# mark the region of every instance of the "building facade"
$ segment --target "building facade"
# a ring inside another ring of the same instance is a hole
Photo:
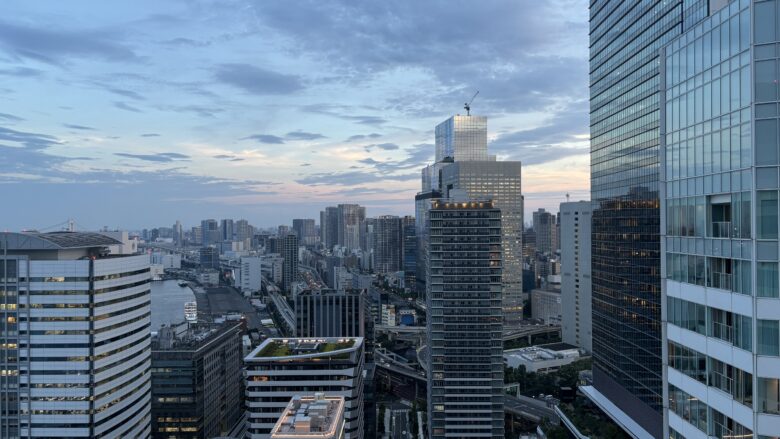
[[[560,291],[540,289],[533,289],[530,294],[531,308],[531,315],[533,319],[537,319],[548,325],[561,325],[562,309],[562,295]]]
[[[350,250],[361,249],[361,234],[362,224],[366,218],[366,212],[365,208],[356,204],[339,204],[337,207],[338,211],[337,218],[337,234],[337,244]]]
[[[0,308],[3,342],[0,350],[3,372],[0,376],[0,438],[95,438],[150,437],[151,364],[150,329],[150,255],[109,255],[108,247],[120,241],[95,233],[73,232],[38,233],[16,233],[0,232]]]
[[[283,258],[282,283],[282,289],[286,292],[291,292],[293,283],[298,279],[298,239],[296,235],[292,234],[288,234],[278,238],[277,242],[279,247],[279,252]]]
[[[316,244],[317,238],[315,223],[315,219],[293,219],[293,231],[298,237],[300,244],[308,247],[312,247]]]
[[[561,256],[562,331],[563,342],[579,347],[588,352],[592,352],[592,303],[591,284],[592,280],[591,271],[591,223],[592,209],[590,201],[565,202],[560,204]]]
[[[428,414],[430,438],[461,437],[504,438],[503,383],[502,300],[501,287],[502,255],[501,212],[490,201],[449,201],[441,200],[433,203],[430,211],[427,278],[428,344],[430,351],[430,363],[428,369]]]
[[[326,290],[324,291],[305,291],[296,295],[295,300],[296,326],[296,336],[301,338],[322,337],[365,337],[364,295],[360,292],[354,291],[338,291]]]
[[[535,250],[540,253],[554,254],[555,246],[556,239],[555,237],[556,229],[556,216],[542,208],[532,213],[533,227],[535,234]]]
[[[397,216],[385,215],[387,216],[380,216],[374,219],[373,236],[373,263],[374,270],[378,273],[393,273],[401,270],[403,264],[402,260],[403,254],[403,230],[401,218]]]
[[[593,387],[584,389],[593,400],[611,413],[631,419],[643,433],[659,439],[663,434],[663,395],[661,322],[659,152],[660,107],[659,51],[667,43],[707,15],[709,1],[659,0],[639,2],[609,0],[590,2],[590,112],[592,229]]]
[[[665,418],[668,437],[683,438],[726,437],[769,438],[780,436],[780,276],[778,266],[778,173],[780,145],[778,141],[778,55],[776,49],[780,27],[777,22],[778,2],[736,0],[711,4],[710,15],[664,47],[661,64],[662,102],[662,227],[664,335],[664,391],[668,401]]]
[[[226,435],[235,428],[242,416],[243,410],[241,360],[241,324],[236,322],[228,322],[221,325],[208,325],[190,326],[185,323],[180,330],[176,327],[161,327],[152,345],[152,438],[207,439]]]
[[[326,209],[320,213],[320,240],[327,250],[332,250],[334,246],[338,244],[339,229],[338,212],[338,207],[326,207]]]
[[[266,340],[245,358],[246,376],[246,407],[248,414],[247,423],[248,439],[266,439],[270,437],[271,431],[292,397],[304,391],[309,393],[322,392],[332,396],[345,397],[345,439],[363,438],[363,382],[364,338],[276,339],[272,338]]]
[[[415,292],[416,290],[417,255],[418,251],[417,247],[416,224],[414,216],[403,216],[402,221],[403,251],[402,256],[402,267],[405,277],[405,286]]]
[[[435,129],[435,163],[441,163],[447,158],[457,161],[485,161],[490,160],[487,151],[487,118],[483,116],[461,115],[455,115],[437,125]]]
[[[202,246],[217,245],[221,240],[221,235],[219,227],[219,223],[213,219],[209,219],[205,220],[202,220],[200,230],[201,236],[200,243]]]

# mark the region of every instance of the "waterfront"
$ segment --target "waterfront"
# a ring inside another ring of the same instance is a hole
[[[178,284],[178,280],[152,281],[151,292],[151,331],[157,331],[162,324],[167,324],[176,323],[184,321],[184,303],[191,301],[195,301],[195,296],[192,290],[187,286],[181,288]]]

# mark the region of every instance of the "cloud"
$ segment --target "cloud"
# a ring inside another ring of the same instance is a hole
[[[3,119],[7,121],[14,122],[20,122],[24,120],[24,119],[11,114],[5,113],[0,113],[0,119]]]
[[[114,102],[114,106],[117,108],[128,111],[138,113],[143,113],[143,111],[124,102],[118,101],[119,102]]]
[[[434,145],[430,144],[418,144],[404,150],[407,155],[404,159],[395,161],[393,160],[379,161],[369,157],[357,161],[360,163],[371,167],[381,175],[385,176],[414,169],[420,169],[429,163],[432,159],[434,155]]]
[[[346,141],[347,142],[351,142],[359,140],[371,139],[380,138],[381,134],[376,133],[373,133],[365,135],[362,134],[350,136]]]
[[[146,98],[138,93],[131,90],[122,89],[118,88],[112,88],[110,87],[105,89],[112,93],[122,96],[141,101],[146,100]]]
[[[393,150],[398,150],[399,146],[397,144],[391,143],[383,143],[379,144],[372,144],[364,146],[364,149],[368,152],[370,152],[373,148],[377,148],[388,151]]]
[[[152,162],[163,163],[167,163],[177,161],[185,161],[190,159],[190,156],[182,154],[176,153],[167,153],[145,154],[117,153],[115,153],[116,156]]]
[[[157,133],[145,133],[140,135],[142,136],[140,137],[160,137],[161,135]]]
[[[274,135],[264,134],[255,134],[239,139],[242,140],[255,140],[260,143],[271,144],[284,144],[284,140],[280,137]]]
[[[299,77],[294,75],[287,75],[260,68],[247,64],[232,63],[219,65],[215,72],[216,79],[223,83],[243,90],[249,93],[259,95],[281,95],[292,94],[304,88]]]
[[[63,143],[55,137],[49,135],[19,131],[7,128],[0,127],[0,141],[5,141],[17,143],[30,149],[37,150],[45,149]]]
[[[318,133],[313,133],[305,132],[298,130],[300,131],[290,132],[285,135],[286,138],[292,140],[313,140],[326,138],[326,136]]]
[[[384,124],[388,121],[380,116],[368,115],[356,115],[351,113],[357,109],[346,106],[341,106],[326,104],[313,104],[311,105],[307,105],[301,108],[304,111],[312,113],[326,115],[337,118],[354,122],[358,124],[367,125],[380,125]]]
[[[419,178],[419,173],[413,173],[398,175],[379,175],[373,172],[353,171],[343,172],[321,173],[312,174],[296,180],[297,183],[312,186],[329,186],[333,185],[346,186],[352,186],[367,183],[391,180],[402,181],[413,180]]]
[[[133,51],[121,43],[117,41],[117,36],[110,32],[94,30],[67,30],[54,25],[44,25],[42,22],[40,27],[30,27],[5,21],[1,21],[0,26],[0,45],[8,52],[22,58],[26,58],[53,64],[60,64],[67,58],[71,57],[86,58],[125,62],[138,61],[137,57]]]
[[[41,76],[43,73],[43,71],[31,68],[25,67],[12,67],[14,68],[0,69],[0,75],[5,76],[10,76],[24,78],[28,78]]]
[[[75,129],[73,130],[89,131],[93,131],[96,129],[91,127],[82,125],[72,124],[63,124],[66,128]]]
[[[307,167],[311,166],[311,163],[303,163],[299,165],[302,167]]]

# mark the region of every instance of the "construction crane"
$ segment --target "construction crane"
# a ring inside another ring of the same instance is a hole
[[[479,93],[479,91],[477,91],[473,96],[471,99],[471,100],[464,104],[464,108],[465,108],[467,112],[467,116],[471,116],[470,115],[471,104]]]

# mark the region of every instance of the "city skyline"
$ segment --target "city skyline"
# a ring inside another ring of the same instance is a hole
[[[167,2],[163,4],[97,6],[88,2],[59,3],[7,3],[0,39],[0,69],[6,101],[0,107],[0,182],[18,213],[0,223],[1,229],[45,228],[71,217],[86,229],[152,227],[180,220],[186,225],[211,217],[245,218],[261,227],[290,222],[292,218],[312,218],[327,205],[356,202],[367,207],[371,216],[412,214],[420,167],[434,158],[434,125],[452,115],[466,112],[461,106],[479,89],[472,112],[488,117],[489,148],[503,160],[523,160],[527,212],[543,207],[552,210],[569,192],[574,200],[588,198],[587,53],[587,3],[581,0],[564,0],[552,2],[460,4],[455,7],[401,3],[392,8],[373,3],[355,5],[306,3],[294,8],[238,2]]]

